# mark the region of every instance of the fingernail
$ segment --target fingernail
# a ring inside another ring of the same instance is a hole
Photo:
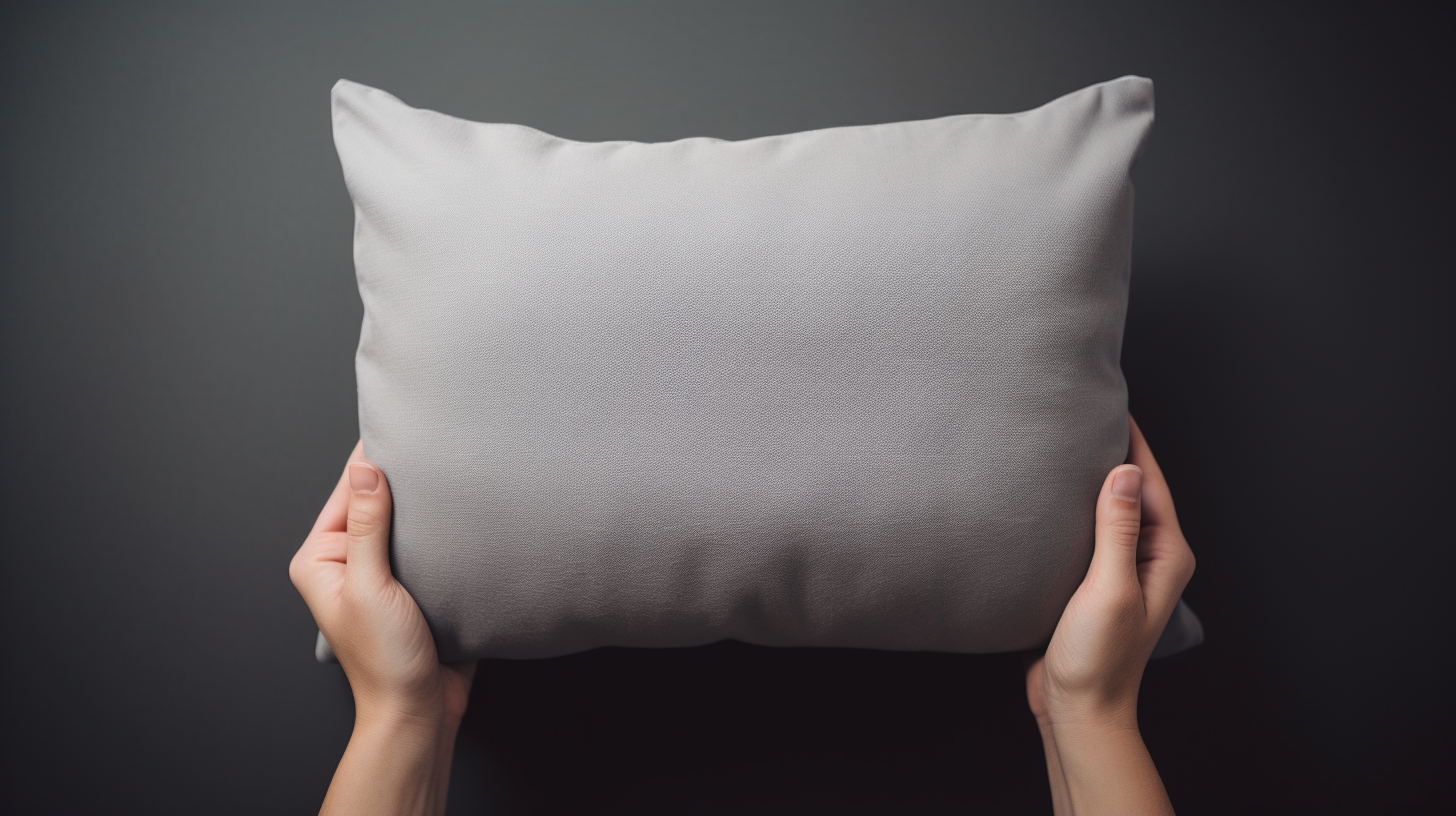
[[[352,464],[349,468],[349,475],[350,487],[354,492],[368,494],[374,492],[378,485],[379,480],[377,471],[368,465],[358,464]]]
[[[1140,500],[1142,481],[1142,473],[1139,467],[1133,466],[1122,468],[1114,477],[1112,487],[1112,492],[1115,497],[1127,501],[1136,502]]]

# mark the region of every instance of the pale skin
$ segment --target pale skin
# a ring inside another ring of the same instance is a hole
[[[392,504],[387,478],[376,466],[364,459],[362,442],[353,449],[344,472],[309,536],[290,563],[290,576],[345,671],[353,693],[356,711],[353,732],[326,796],[321,813],[342,816],[401,815],[437,816],[444,813],[450,765],[456,733],[465,710],[476,663],[444,664],[439,661],[426,620],[409,594],[390,572],[388,549]]]
[[[1107,474],[1098,501],[1094,557],[1086,577],[1066,608],[1045,653],[1028,659],[1026,686],[1029,705],[1042,734],[1056,816],[1163,816],[1174,812],[1137,727],[1137,698],[1144,666],[1194,569],[1194,558],[1178,525],[1169,489],[1136,423],[1129,417],[1131,441],[1128,462]],[[361,442],[350,455],[346,468],[314,527],[290,565],[290,574],[347,675],[356,703],[355,727],[324,801],[321,814],[412,816],[444,814],[453,745],[475,671],[475,663],[442,664],[420,609],[389,571],[388,544],[392,504],[387,479],[364,455]]]
[[[1026,677],[1028,703],[1041,731],[1056,816],[1113,814],[1171,816],[1174,811],[1137,726],[1137,699],[1144,667],[1195,568],[1194,557],[1179,526],[1168,485],[1137,424],[1129,417],[1130,443],[1128,462],[1110,471],[1098,499],[1094,555],[1088,573],[1066,607],[1045,653],[1029,661]]]

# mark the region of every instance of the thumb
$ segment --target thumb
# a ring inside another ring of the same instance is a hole
[[[1095,542],[1093,564],[1099,574],[1109,579],[1137,581],[1137,555],[1141,526],[1141,515],[1143,472],[1137,465],[1122,465],[1110,472],[1104,484],[1097,504]]]
[[[355,460],[348,465],[350,494],[346,526],[347,535],[346,574],[358,572],[364,575],[388,576],[390,572],[388,548],[392,505],[392,499],[387,481],[378,467],[369,462]]]

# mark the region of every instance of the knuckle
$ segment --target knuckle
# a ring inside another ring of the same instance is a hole
[[[288,571],[290,579],[295,588],[301,589],[305,579],[306,565],[302,557],[301,553],[294,556],[290,561]]]
[[[1180,575],[1186,578],[1191,576],[1196,567],[1196,558],[1191,549],[1184,540],[1180,538],[1169,542],[1163,551],[1168,563],[1172,565]]]
[[[1190,551],[1185,549],[1183,555],[1179,560],[1179,570],[1181,579],[1185,585],[1190,581],[1196,569],[1196,559]]]
[[[380,516],[370,510],[355,507],[350,509],[347,520],[347,527],[349,535],[357,537],[367,537],[376,534],[381,526]]]
[[[1141,532],[1141,524],[1140,519],[1134,516],[1121,516],[1107,521],[1104,526],[1105,533],[1117,539],[1125,541],[1136,541]]]

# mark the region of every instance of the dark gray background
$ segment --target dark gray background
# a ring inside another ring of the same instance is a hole
[[[0,336],[3,340],[3,762],[0,808],[11,813],[305,813],[316,809],[348,734],[352,708],[340,670],[312,662],[314,627],[285,572],[357,437],[352,360],[361,313],[350,264],[351,212],[329,136],[328,90],[339,76],[381,87],[416,105],[481,120],[523,123],[576,140],[746,137],[836,125],[1025,109],[1094,82],[1134,72],[1156,80],[1159,120],[1138,170],[1137,252],[1125,358],[1134,408],[1167,471],[1201,567],[1187,594],[1208,627],[1205,647],[1149,667],[1141,711],[1147,739],[1180,812],[1416,813],[1431,808],[1452,760],[1449,646],[1451,382],[1447,254],[1435,243],[1450,226],[1448,149],[1431,21],[1385,7],[1281,9],[1226,4],[858,3],[309,4],[251,2],[204,8],[192,3],[8,4],[0,15]],[[549,661],[483,664],[457,756],[452,813],[1050,813],[1039,745],[1022,697],[1019,657],[765,649],[723,644],[682,651],[603,650]]]

